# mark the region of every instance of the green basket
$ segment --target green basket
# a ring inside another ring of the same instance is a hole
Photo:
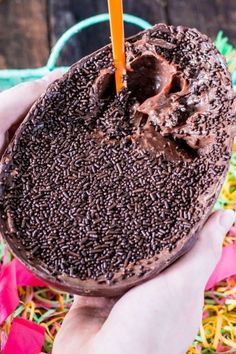
[[[105,14],[96,15],[81,21],[70,28],[60,37],[54,47],[53,47],[46,66],[34,69],[10,69],[0,70],[0,90],[6,89],[11,87],[22,82],[28,81],[41,78],[49,72],[56,68],[56,64],[62,50],[69,40],[72,37],[83,30],[94,25],[104,22],[109,21],[109,13],[103,13]],[[138,17],[128,14],[124,14],[124,22],[135,25],[142,29],[147,29],[152,27],[152,25],[146,21]],[[62,71],[66,71],[69,67],[59,67]]]
[[[81,21],[70,28],[60,37],[54,47],[53,47],[47,63],[45,66],[39,68],[29,69],[4,69],[0,70],[0,90],[6,89],[11,87],[19,83],[40,78],[56,68],[56,64],[62,50],[69,40],[75,35],[83,30],[87,28],[95,25],[101,23],[109,21],[109,13],[105,13],[94,16],[88,18]],[[223,32],[221,30],[217,36],[215,42],[216,47],[222,54],[226,56],[235,50],[232,45],[228,43],[228,38],[223,36]],[[139,17],[129,14],[124,14],[124,22],[135,25],[141,29],[148,29],[152,27],[150,23]],[[236,69],[232,73],[232,77],[235,88],[236,86]],[[232,61],[236,61],[236,55],[235,55],[230,57],[230,59],[226,62],[230,65]],[[59,67],[62,71],[66,71],[69,67]]]

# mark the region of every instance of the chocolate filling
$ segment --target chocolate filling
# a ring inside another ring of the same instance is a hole
[[[167,60],[159,55],[146,51],[147,44],[145,43],[144,53],[134,60],[128,63],[126,81],[130,99],[134,99],[133,110],[134,110],[133,125],[133,132],[132,139],[139,139],[139,144],[145,148],[151,150],[155,153],[162,152],[169,160],[190,159],[197,157],[199,149],[211,144],[213,140],[210,136],[204,145],[203,143],[204,137],[199,140],[193,140],[191,135],[187,136],[179,136],[178,131],[197,110],[194,106],[183,105],[184,98],[190,94],[189,86],[186,79],[183,78],[183,73],[177,72],[177,66],[174,64],[169,64]],[[101,100],[105,100],[114,99],[115,93],[115,85],[114,74],[112,70],[104,70],[94,84],[94,88]],[[203,153],[203,148],[200,153]]]
[[[1,214],[1,231],[15,254],[41,277],[55,285],[76,293],[95,295],[117,295],[131,287],[154,276],[189,249],[196,240],[196,233],[209,213],[217,196],[227,169],[231,151],[235,121],[234,96],[229,74],[224,61],[209,39],[195,30],[159,25],[126,41],[127,70],[127,87],[117,96],[115,92],[111,48],[107,46],[76,63],[62,79],[53,84],[34,106],[17,132],[2,160],[0,204]]]

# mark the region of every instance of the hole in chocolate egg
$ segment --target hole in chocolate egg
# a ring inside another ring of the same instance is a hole
[[[177,138],[172,136],[168,136],[168,138],[174,142],[175,142],[177,149],[180,149],[186,152],[191,159],[193,159],[199,156],[198,151],[188,145],[188,143],[183,139]]]
[[[115,85],[115,75],[112,71],[108,69],[104,69],[104,71],[102,71],[100,75],[97,79],[94,86],[97,93],[99,99],[104,100],[108,99],[114,96],[116,92]]]
[[[115,87],[115,76],[114,74],[110,74],[106,76],[105,80],[104,85],[101,90],[100,95],[100,99],[107,99],[114,96],[116,92]]]
[[[141,56],[133,61],[130,65],[130,70],[127,71],[127,84],[128,88],[131,93],[131,97],[135,97],[141,105],[147,99],[156,95],[161,92],[161,91],[166,85],[170,85],[171,78],[176,70],[167,62],[163,58],[155,56],[151,54],[147,54]],[[170,88],[175,89],[179,88],[178,87],[178,81]]]
[[[144,54],[128,64],[130,69],[127,69],[127,87],[130,92],[130,97],[136,99],[141,104],[149,98],[156,96],[163,90],[168,94],[175,93],[182,90],[182,85],[181,78],[177,75],[175,75],[176,69],[163,58],[152,54]],[[104,100],[112,98],[116,94],[115,83],[115,74],[111,68],[109,68],[101,71],[94,84],[94,88],[97,93],[99,99]]]
[[[172,79],[172,80],[168,94],[172,94],[174,93],[181,92],[182,90],[182,85],[181,78],[179,76],[175,75],[174,75]]]
[[[147,122],[149,117],[148,114],[142,114],[139,125],[140,128],[144,127]]]
[[[127,73],[127,84],[128,88],[131,92],[131,96],[136,98],[140,103],[144,102],[147,98],[151,97],[157,94],[160,89],[161,79],[158,73],[158,65],[157,60],[154,56],[150,56],[145,55],[140,57],[140,58],[135,60],[131,65],[132,71]]]

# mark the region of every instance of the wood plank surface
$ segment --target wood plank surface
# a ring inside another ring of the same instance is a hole
[[[50,31],[51,44],[54,45],[56,41],[64,31],[74,24],[81,20],[94,15],[107,12],[107,0],[68,0],[66,1],[50,0],[49,4],[50,22],[51,26]],[[104,23],[95,26],[94,28],[90,28],[83,31],[70,41],[64,50],[58,62],[60,64],[70,64],[76,61],[81,57],[88,54],[110,42],[109,35],[109,27],[108,23]],[[143,18],[151,23],[162,22],[166,22],[165,11],[166,2],[158,0],[149,1],[151,0],[124,0],[124,12],[132,14]],[[138,32],[139,30],[136,26],[130,25],[126,25],[125,28],[126,36],[129,36]]]
[[[229,38],[231,43],[236,46],[236,0],[193,0],[189,1],[183,0],[168,0],[168,20],[170,24],[177,25],[183,25],[191,27],[195,27],[212,38],[213,40],[218,32],[221,28]]]
[[[20,68],[37,67],[45,65],[49,52],[47,17],[47,0],[0,0],[0,68]]]
[[[216,9],[219,26],[229,38],[231,43],[236,47],[236,1],[234,0],[216,0]]]
[[[0,68],[15,68],[38,67],[45,64],[49,53],[49,48],[54,45],[56,41],[66,29],[81,20],[94,15],[107,12],[107,0],[0,0]],[[163,22],[176,25],[180,24],[196,28],[214,38],[219,29],[223,29],[224,33],[228,36],[231,42],[236,46],[236,0],[124,0],[124,12],[136,15],[145,19],[151,23]],[[109,42],[109,23],[104,23],[83,31],[70,40],[59,60],[58,64],[68,65]],[[125,29],[127,37],[137,32],[138,28],[132,25],[126,25]]]

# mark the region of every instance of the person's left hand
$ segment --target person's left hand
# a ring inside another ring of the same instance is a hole
[[[3,151],[9,141],[9,134],[10,138],[18,125],[28,112],[30,108],[33,104],[46,90],[49,84],[61,77],[62,73],[59,71],[55,71],[50,73],[46,76],[41,79],[20,84],[8,90],[4,91],[0,93],[0,155]]]

